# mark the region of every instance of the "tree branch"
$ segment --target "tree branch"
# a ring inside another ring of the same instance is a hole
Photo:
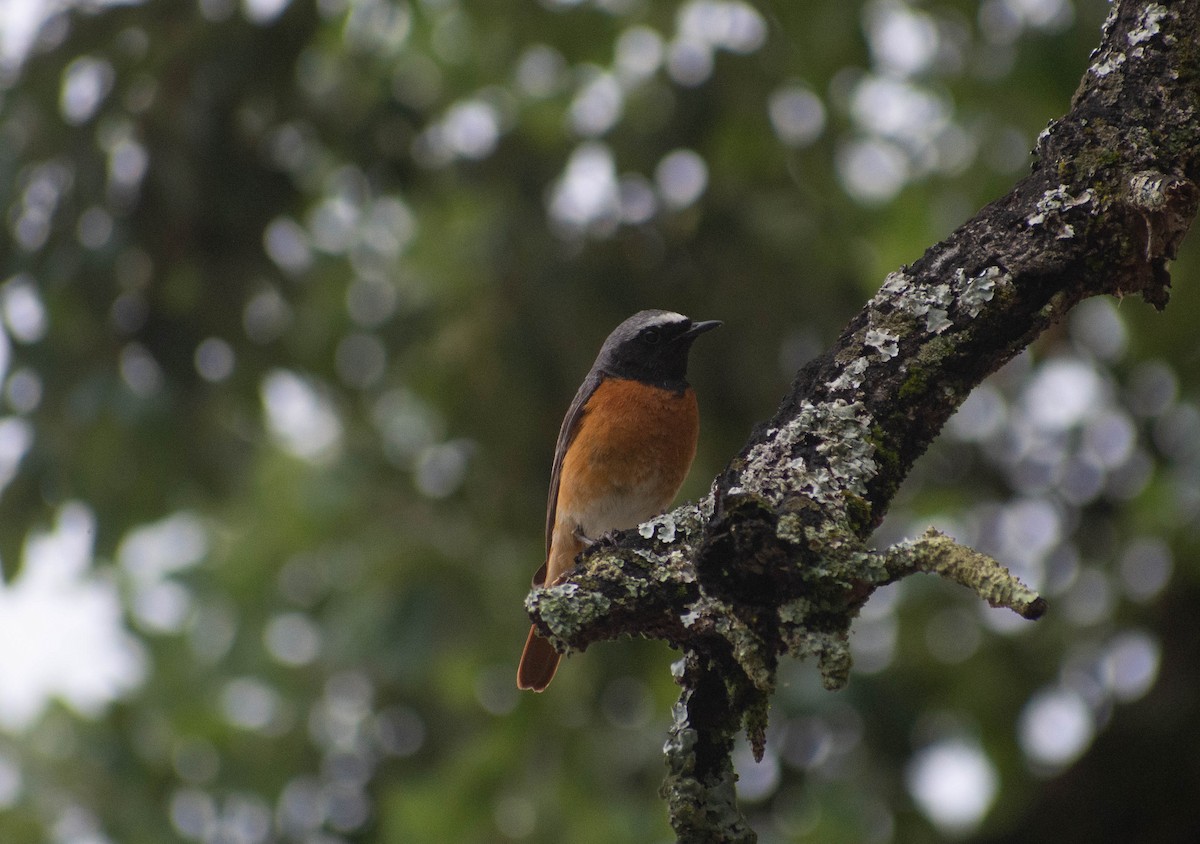
[[[851,665],[847,641],[851,621],[876,587],[918,571],[935,572],[974,589],[983,599],[1036,619],[1046,603],[993,560],[934,532],[875,554],[865,544],[910,468],[971,390],[1080,301],[1093,295],[1138,293],[1159,309],[1168,301],[1168,264],[1195,215],[1200,194],[1194,182],[1200,150],[1200,3],[1116,2],[1067,115],[1049,125],[1038,140],[1032,173],[912,264],[891,274],[830,350],[801,369],[773,419],[753,433],[743,450],[714,482],[709,496],[591,548],[567,582],[531,593],[527,606],[535,623],[563,649],[582,649],[594,641],[630,634],[662,638],[685,652],[676,678],[683,688],[666,748],[669,773],[663,791],[679,841],[750,842],[755,837],[737,811],[730,754],[734,735],[744,725],[760,757],[778,656],[816,657],[827,688],[844,686]]]

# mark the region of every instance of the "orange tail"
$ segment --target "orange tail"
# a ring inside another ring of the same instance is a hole
[[[553,647],[548,640],[539,635],[532,625],[518,666],[517,682],[518,688],[539,692],[544,691],[555,675],[561,656]]]

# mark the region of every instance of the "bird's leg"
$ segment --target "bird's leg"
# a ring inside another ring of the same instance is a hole
[[[573,532],[573,537],[581,543],[586,548],[588,548],[595,544],[597,540],[591,538],[585,535],[583,532],[582,526],[576,526]]]

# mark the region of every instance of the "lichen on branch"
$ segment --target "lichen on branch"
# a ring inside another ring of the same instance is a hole
[[[934,573],[972,589],[991,606],[1009,608],[1028,620],[1036,620],[1044,614],[1047,608],[1045,600],[1014,576],[1008,569],[991,557],[959,543],[931,527],[919,538],[898,543],[887,550],[882,556],[889,575],[896,580],[915,572]]]
[[[736,733],[744,728],[760,753],[778,658],[816,656],[827,688],[844,686],[850,671],[849,631],[853,619],[877,587],[917,572],[932,572],[969,587],[994,606],[1006,606],[1032,620],[1046,611],[1045,602],[997,562],[934,531],[876,553],[866,546],[904,477],[972,389],[1088,296],[1137,293],[1161,309],[1169,292],[1168,264],[1197,213],[1200,191],[1192,180],[1200,165],[1200,3],[1165,4],[1117,0],[1068,113],[1041,133],[1031,173],[913,263],[889,275],[876,295],[845,328],[832,348],[801,368],[773,418],[757,429],[702,500],[596,544],[562,584],[532,592],[526,604],[535,623],[564,651],[626,634],[661,638],[684,651],[677,681],[683,686],[666,750],[670,773],[663,791],[679,841],[746,842],[755,838],[737,810],[730,753]]]

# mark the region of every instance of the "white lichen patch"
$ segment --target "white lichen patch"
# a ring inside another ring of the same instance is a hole
[[[932,286],[922,286],[914,289],[905,308],[916,317],[925,317],[925,329],[931,333],[940,333],[953,324],[948,317],[948,310],[954,300],[949,284],[940,284]]]
[[[1125,63],[1127,56],[1123,53],[1116,53],[1093,65],[1089,69],[1093,74],[1099,77],[1103,77],[1108,75]]]
[[[1026,219],[1026,223],[1030,228],[1045,225],[1050,221],[1056,222],[1058,228],[1054,236],[1058,239],[1066,239],[1074,236],[1074,227],[1059,219],[1064,212],[1092,202],[1096,196],[1090,188],[1076,196],[1072,196],[1064,184],[1053,189],[1046,191],[1036,204],[1036,212]]]
[[[1167,9],[1159,4],[1150,4],[1144,11],[1138,25],[1127,34],[1128,43],[1132,46],[1150,40],[1161,31],[1161,22],[1167,15]]]
[[[864,344],[876,350],[877,360],[886,361],[897,356],[899,352],[898,346],[900,337],[885,330],[869,329],[865,333]]]
[[[1164,188],[1169,177],[1153,171],[1142,171],[1131,177],[1129,182],[1131,198],[1134,204],[1148,211],[1160,211],[1167,207],[1168,201]]]
[[[881,292],[891,295],[902,293],[905,289],[912,281],[912,277],[903,272],[893,272],[888,274],[881,288]]]
[[[769,433],[768,440],[756,445],[749,453],[736,491],[748,491],[763,496],[777,506],[790,493],[801,491],[817,502],[837,510],[844,508],[844,493],[865,496],[866,485],[879,469],[874,461],[874,447],[869,438],[871,419],[861,403],[836,400],[819,404],[804,401],[798,414],[786,425]],[[805,435],[818,441],[816,450],[823,459],[823,465],[811,466],[799,457],[783,460],[781,456],[789,454]]]
[[[869,361],[864,357],[859,357],[844,366],[842,372],[830,385],[833,391],[840,392],[848,389],[855,390],[862,384],[863,376],[869,367]]]
[[[946,284],[929,285],[915,284],[913,278],[902,272],[895,272],[888,275],[871,306],[872,323],[886,303],[917,318],[924,318],[925,329],[930,333],[939,334],[951,326],[952,322],[949,318],[949,311],[954,299],[950,286]],[[879,340],[881,332],[873,334],[869,330],[864,344],[875,347],[873,340]],[[943,256],[937,260],[941,264]]]
[[[1107,37],[1111,28],[1115,24],[1117,17],[1117,6],[1113,5],[1106,17],[1106,18],[1102,26],[1102,36]]]
[[[997,266],[989,266],[976,275],[970,276],[961,267],[956,271],[953,286],[961,307],[971,318],[976,317],[986,303],[992,300],[997,289],[1011,284],[1012,276]]]
[[[677,530],[676,522],[672,513],[664,513],[641,524],[638,528],[639,534],[645,539],[649,539],[657,535],[660,541],[670,543],[675,541]]]
[[[942,308],[930,308],[926,315],[926,330],[931,333],[939,334],[952,325],[951,321],[948,317],[948,311]]]
[[[1026,222],[1030,226],[1042,225],[1046,220],[1048,215],[1068,210],[1092,202],[1094,198],[1094,192],[1089,188],[1078,196],[1072,196],[1066,185],[1061,185],[1045,192],[1036,204],[1037,212],[1029,217]]]

